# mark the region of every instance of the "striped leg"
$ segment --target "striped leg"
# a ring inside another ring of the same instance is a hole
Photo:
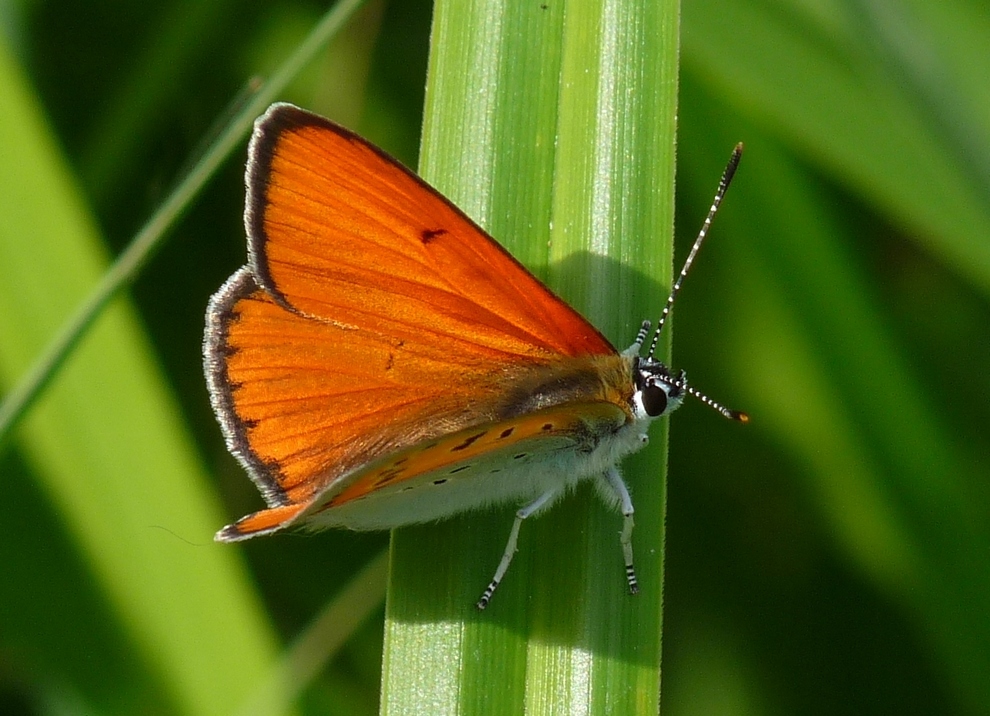
[[[502,580],[515,554],[519,530],[523,521],[544,506],[560,492],[555,490],[550,490],[539,497],[531,503],[517,511],[502,558],[491,581],[485,590],[476,605],[480,611],[486,608],[494,592]]]
[[[631,536],[634,525],[634,509],[629,492],[617,468],[613,466],[601,476],[604,482],[603,488],[607,487],[607,491],[617,498],[624,520],[620,539],[625,565],[626,576],[629,590],[631,594],[635,594],[640,590],[634,569]]]

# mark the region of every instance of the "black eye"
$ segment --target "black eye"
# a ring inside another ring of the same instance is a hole
[[[665,390],[655,383],[649,382],[641,389],[641,398],[642,404],[647,414],[652,417],[656,417],[662,415],[667,408],[668,402],[668,397]]]

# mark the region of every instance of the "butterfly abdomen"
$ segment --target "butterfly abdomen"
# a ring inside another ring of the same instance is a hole
[[[563,493],[582,479],[589,477],[589,450],[606,435],[612,434],[624,424],[624,415],[606,406],[597,414],[586,406],[579,413],[546,411],[490,426],[482,432],[462,433],[392,456],[384,463],[362,472],[357,483],[303,520],[312,528],[341,527],[358,530],[373,530],[435,521],[463,512],[504,504],[519,507],[552,489]]]

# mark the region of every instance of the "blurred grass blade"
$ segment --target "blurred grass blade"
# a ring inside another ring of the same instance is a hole
[[[161,712],[210,715],[227,712],[230,704],[242,701],[251,683],[264,673],[275,654],[275,640],[234,551],[213,548],[209,536],[222,517],[180,416],[131,307],[121,300],[103,314],[24,426],[17,445],[55,507],[99,590],[120,621],[105,631],[124,633],[130,654],[125,673],[108,671],[89,697],[107,701],[88,705],[96,711],[113,711],[128,688],[114,681],[136,671],[164,692]],[[105,268],[105,257],[93,219],[88,215],[33,96],[5,48],[0,45],[0,143],[6,160],[0,182],[0,262],[6,269],[0,293],[0,380],[7,385],[28,363],[61,320]],[[3,580],[30,584],[7,565]],[[29,543],[22,548],[35,555],[43,546]],[[67,633],[59,649],[75,640]],[[16,563],[26,570],[35,568],[27,561]]]
[[[323,609],[285,652],[280,661],[240,712],[240,716],[276,716],[286,712],[302,692],[369,616],[384,604],[388,557],[387,552],[383,552],[368,563]]]
[[[863,33],[862,42],[874,50],[894,84],[902,88],[922,119],[927,119],[931,134],[940,138],[953,163],[977,190],[976,194],[990,210],[990,163],[985,160],[990,154],[990,138],[981,130],[977,112],[973,111],[970,96],[957,87],[955,78],[944,61],[930,34],[924,30],[921,19],[914,14],[909,3],[892,3],[874,0],[846,0],[850,13]]]
[[[463,208],[622,347],[629,344],[642,318],[657,316],[670,279],[676,98],[678,3],[605,1],[537,4],[440,2],[436,4],[420,169],[424,176]],[[513,506],[439,525],[398,531],[393,535],[383,676],[382,713],[654,713],[658,712],[666,423],[654,426],[652,447],[625,465],[637,505],[635,542],[642,589],[638,597],[626,595],[617,535],[621,521],[586,490],[523,526],[518,557],[487,611],[479,614],[473,605],[491,575],[510,525]]]
[[[938,121],[932,122],[928,98],[912,91],[918,82],[891,82],[891,72],[876,72],[876,48],[868,43],[856,13],[844,12],[842,4],[825,8],[795,1],[771,6],[746,0],[724,4],[715,0],[697,0],[686,5],[684,60],[715,92],[758,121],[774,128],[784,139],[883,211],[911,238],[979,286],[984,295],[990,295],[990,243],[984,239],[990,229],[990,201],[985,184],[971,180],[975,172],[985,176],[986,169],[972,170],[968,162],[979,160],[990,141],[990,122],[977,111],[943,110]],[[941,36],[919,39],[919,46],[950,47],[959,54],[954,65],[938,69],[958,83],[958,94],[972,99],[972,107],[987,106],[986,44],[968,41],[975,28],[987,28],[985,3],[923,3],[913,9],[932,15],[932,21],[915,23],[919,31],[941,30]],[[962,120],[964,126],[945,133]]]
[[[273,77],[261,87],[219,136],[209,150],[148,221],[100,279],[96,286],[71,314],[71,318],[55,333],[54,339],[0,404],[0,446],[14,426],[47,383],[97,316],[122,287],[132,281],[164,239],[167,232],[217,169],[249,132],[254,120],[278,95],[295,75],[333,36],[362,4],[365,0],[340,0],[324,17]]]
[[[806,470],[796,472],[848,560],[882,590],[889,600],[908,609],[931,651],[937,654],[962,701],[984,705],[990,693],[985,675],[990,669],[988,621],[974,619],[959,606],[990,601],[990,578],[980,546],[990,542],[990,532],[979,504],[973,504],[968,482],[976,479],[931,396],[903,358],[867,280],[837,237],[845,233],[807,175],[769,139],[750,130],[747,181],[734,190],[741,203],[722,225],[735,239],[725,251],[735,259],[731,320],[739,388],[759,418],[756,429],[770,431]],[[684,131],[696,146],[730,140],[719,127],[727,117],[723,108],[706,107],[709,126],[699,123]]]
[[[139,53],[125,70],[126,75],[103,111],[93,117],[79,162],[81,183],[87,188],[96,205],[100,206],[117,191],[123,167],[153,136],[155,121],[167,113],[169,106],[181,105],[188,85],[181,80],[192,68],[198,57],[210,52],[210,41],[218,23],[228,21],[233,0],[213,0],[213,2],[160,4],[156,8],[164,12],[154,33],[136,48]]]

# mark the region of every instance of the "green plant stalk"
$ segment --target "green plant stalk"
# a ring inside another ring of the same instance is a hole
[[[677,2],[438,3],[436,4],[421,158],[421,174],[468,212],[620,347],[629,344],[642,318],[656,318],[670,284],[679,8]],[[511,522],[513,507],[465,516],[440,525],[398,531],[393,535],[382,693],[382,713],[656,713],[659,704],[666,424],[654,425],[651,447],[624,464],[637,508],[634,542],[642,589],[638,597],[626,594],[617,536],[621,520],[584,488],[523,528],[518,556],[487,611],[479,614],[473,606],[499,558]]]

